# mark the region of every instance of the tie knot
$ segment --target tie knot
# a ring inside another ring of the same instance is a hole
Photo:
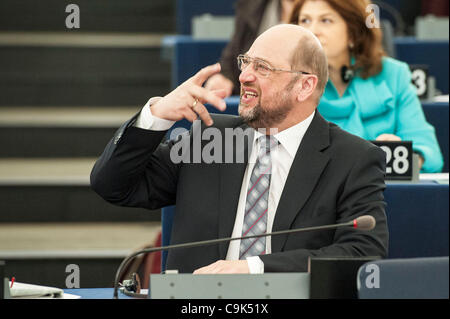
[[[270,135],[264,135],[258,138],[260,145],[260,150],[264,150],[267,152],[271,150],[274,146],[278,145],[279,142],[274,136]]]

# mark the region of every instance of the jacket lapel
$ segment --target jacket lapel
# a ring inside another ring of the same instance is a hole
[[[272,230],[273,231],[285,230],[290,229],[292,223],[310,196],[329,160],[329,156],[321,152],[324,149],[329,146],[329,128],[328,124],[317,111],[314,118],[305,134],[297,152],[284,187],[277,209]],[[279,235],[272,237],[272,252],[280,252],[287,238],[287,235]]]

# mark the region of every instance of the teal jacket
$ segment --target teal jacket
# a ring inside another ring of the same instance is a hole
[[[345,130],[368,140],[374,140],[381,134],[385,133],[397,135],[403,140],[413,140],[413,150],[425,159],[421,172],[441,172],[443,165],[443,158],[437,140],[434,127],[426,121],[421,104],[416,94],[415,88],[411,82],[411,73],[407,64],[391,58],[385,57],[382,62],[382,72],[365,80],[357,76],[353,78],[342,97],[339,96],[335,87],[330,80],[327,84],[318,109],[324,118],[338,125]]]

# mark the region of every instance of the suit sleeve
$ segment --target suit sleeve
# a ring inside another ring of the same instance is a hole
[[[90,178],[92,189],[108,202],[121,206],[140,207],[151,209],[155,209],[175,203],[178,166],[170,161],[170,149],[173,141],[162,142],[166,135],[167,131],[151,131],[139,128],[133,126],[138,115],[121,126],[110,141],[92,169]]]
[[[312,250],[300,249],[274,253],[260,256],[264,264],[264,272],[304,272],[308,270],[308,257],[344,257],[375,256],[386,257],[388,249],[388,231],[385,213],[385,205],[383,193],[385,186],[384,180],[385,164],[385,154],[380,148],[372,147],[356,160],[350,170],[337,204],[337,218],[336,223],[343,223],[363,215],[372,215],[376,220],[376,227],[370,231],[364,231],[348,227],[336,228],[332,244],[321,248]]]

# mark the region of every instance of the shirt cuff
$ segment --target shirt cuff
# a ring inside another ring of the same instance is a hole
[[[149,130],[158,131],[163,131],[168,130],[174,125],[175,121],[166,120],[153,116],[151,112],[151,106],[163,97],[153,97],[145,104],[137,118],[134,126],[138,128]]]
[[[250,274],[263,274],[264,272],[264,264],[262,260],[257,256],[253,256],[251,257],[247,257],[246,260],[247,260]]]

